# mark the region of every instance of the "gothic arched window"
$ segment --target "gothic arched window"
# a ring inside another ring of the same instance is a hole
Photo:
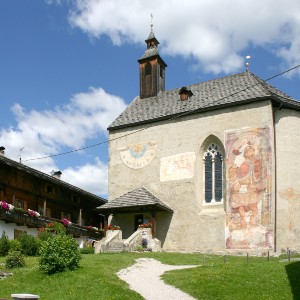
[[[207,148],[205,152],[203,157],[204,167],[204,197],[205,203],[221,203],[223,200],[223,156],[218,145],[212,142]]]

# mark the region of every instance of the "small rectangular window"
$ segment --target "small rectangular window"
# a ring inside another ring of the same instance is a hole
[[[74,195],[73,194],[72,201],[73,203],[78,204],[80,203],[80,198],[78,196]]]
[[[46,188],[46,192],[49,194],[55,194],[53,186],[49,185],[47,185]]]
[[[27,201],[22,200],[20,199],[16,199],[15,201],[15,205],[17,208],[21,208],[22,209],[27,210]]]

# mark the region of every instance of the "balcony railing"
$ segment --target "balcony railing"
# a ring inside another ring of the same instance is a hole
[[[40,228],[44,227],[49,223],[56,222],[60,223],[60,220],[44,216],[40,216],[38,217],[32,216],[25,212],[19,211],[14,211],[4,210],[0,208],[0,220],[3,220],[8,223],[15,223],[18,225],[22,225],[33,228]],[[73,237],[86,237],[99,240],[104,236],[104,231],[97,231],[93,230],[81,225],[72,223],[66,227],[67,234],[73,235]]]

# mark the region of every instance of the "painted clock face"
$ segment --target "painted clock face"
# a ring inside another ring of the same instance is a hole
[[[147,143],[140,143],[134,144],[124,148],[120,149],[120,155],[122,160],[124,164],[130,168],[135,169],[139,169],[144,167],[150,163],[153,159],[155,155],[157,144],[155,143],[149,142]]]

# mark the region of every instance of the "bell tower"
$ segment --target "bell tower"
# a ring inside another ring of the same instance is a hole
[[[139,64],[140,74],[140,97],[141,99],[150,97],[157,96],[159,92],[165,90],[165,69],[167,66],[166,64],[160,56],[158,50],[158,45],[159,43],[155,36],[153,32],[153,24],[151,24],[151,29],[150,33],[148,37],[145,41],[147,45],[147,48],[143,56],[138,60]]]

